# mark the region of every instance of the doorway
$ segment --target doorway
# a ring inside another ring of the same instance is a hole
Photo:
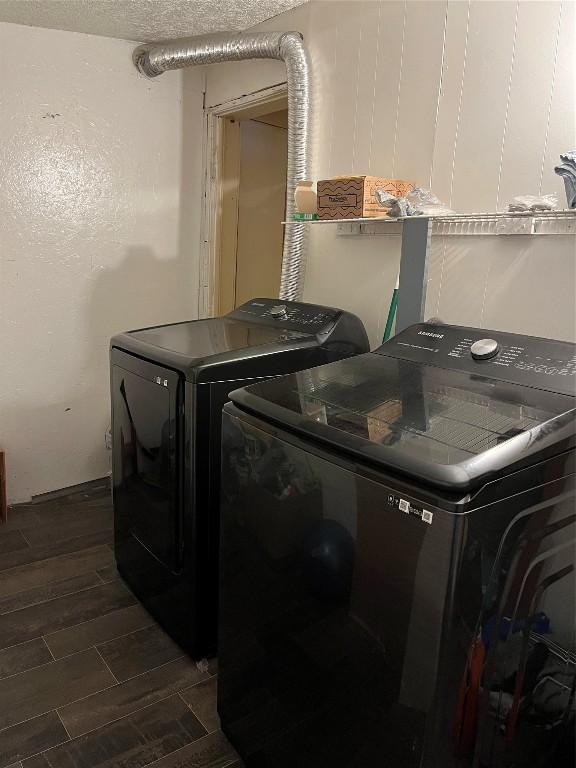
[[[219,140],[217,144],[218,188],[216,207],[214,267],[215,276],[212,307],[215,315],[224,314],[254,297],[278,298],[279,294],[283,249],[286,194],[288,117],[287,100],[285,93],[266,102],[235,110],[227,114],[218,116]]]

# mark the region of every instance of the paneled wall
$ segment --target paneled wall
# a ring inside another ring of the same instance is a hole
[[[304,34],[314,72],[314,179],[353,172],[404,177],[428,187],[458,212],[502,211],[513,195],[557,192],[561,204],[565,201],[562,181],[553,172],[559,153],[576,145],[575,110],[575,4],[571,2],[417,0],[336,2],[315,1],[258,26],[262,29],[298,29]],[[434,241],[427,312],[452,322],[574,339],[574,237],[501,238],[439,238]],[[340,305],[358,313],[366,323],[373,345],[381,339],[390,296],[398,271],[399,237],[338,238],[331,227],[312,225],[305,291],[306,299]],[[227,64],[208,68],[207,103],[212,104],[279,82],[279,64],[258,61],[235,69],[233,79]]]
[[[130,60],[134,43],[73,33],[0,23],[0,56],[2,75],[0,86],[0,368],[0,445],[6,450],[11,501],[100,477],[110,470],[104,435],[110,422],[108,386],[108,346],[111,335],[125,329],[196,317],[197,307],[199,205],[201,172],[202,74],[191,71],[184,87],[180,72],[152,82],[138,75]]]
[[[315,70],[318,104],[317,147],[318,171],[332,175],[354,172],[397,175],[434,188],[438,195],[460,212],[501,210],[512,195],[524,193],[563,192],[563,185],[552,169],[561,150],[575,144],[574,106],[574,18],[576,7],[573,2],[456,1],[359,2],[312,2],[306,36]]]

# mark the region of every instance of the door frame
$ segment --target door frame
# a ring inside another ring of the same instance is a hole
[[[228,180],[225,190],[223,185],[224,159],[223,155],[226,121],[255,118],[278,109],[286,108],[287,90],[287,83],[283,82],[275,85],[205,109],[205,126],[203,146],[203,196],[201,220],[201,238],[198,301],[198,318],[214,317],[218,310],[220,287],[223,206],[234,206],[234,195],[237,206],[239,178]],[[233,230],[226,233],[224,242],[227,252],[236,247]]]

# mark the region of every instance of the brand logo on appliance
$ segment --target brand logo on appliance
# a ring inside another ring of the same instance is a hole
[[[418,335],[422,335],[435,338],[440,339],[444,338],[444,334],[434,333],[435,332],[424,331],[420,330],[419,332],[418,330]]]

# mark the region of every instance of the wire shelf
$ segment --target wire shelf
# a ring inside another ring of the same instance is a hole
[[[417,219],[428,218],[432,221],[432,234],[438,236],[452,236],[539,235],[567,235],[576,234],[576,209],[534,212],[470,213],[423,217],[409,217],[393,218],[389,217],[318,220],[305,222],[299,221],[286,221],[281,223],[288,226],[295,224],[309,224],[315,226],[337,225],[339,235],[353,235],[400,234],[403,222]]]

